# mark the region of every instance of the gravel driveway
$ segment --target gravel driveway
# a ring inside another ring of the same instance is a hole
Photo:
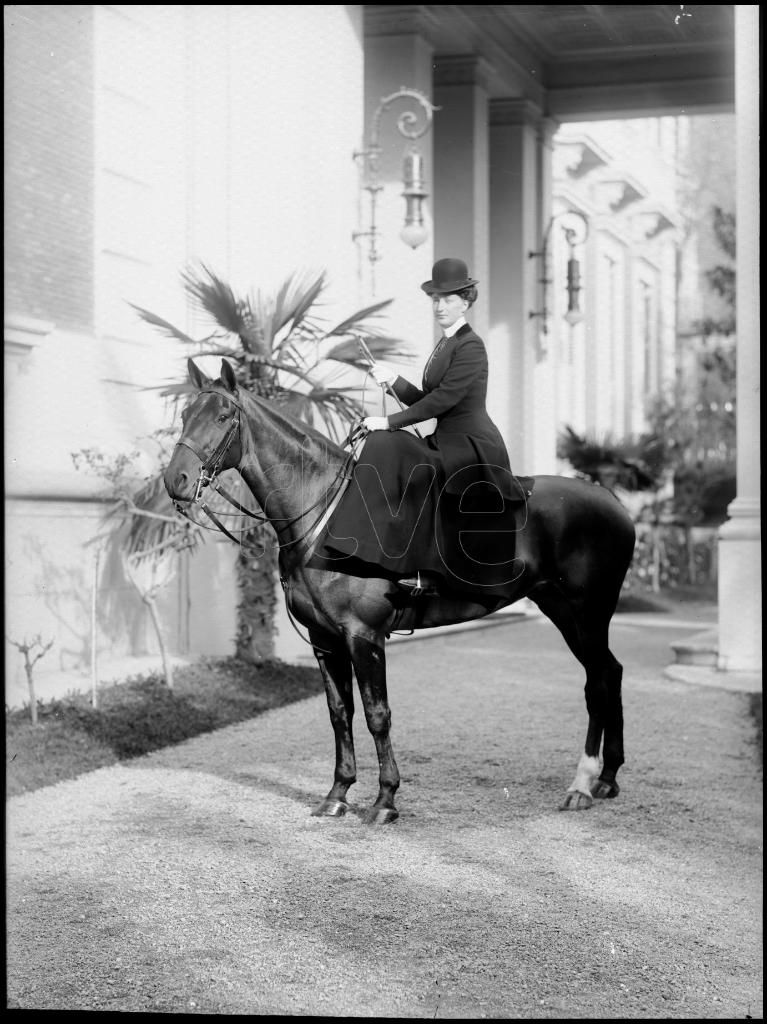
[[[319,820],[308,813],[332,783],[333,738],[323,698],[313,698],[167,750],[12,799],[7,808],[7,989],[10,1008],[224,1014],[414,1017],[747,1019],[762,1017],[762,777],[746,695],[664,679],[670,644],[686,631],[615,622],[612,648],[623,664],[627,762],[620,774],[621,796],[578,814],[557,809],[582,749],[586,725],[582,672],[549,622],[530,618],[388,648],[394,747],[403,779],[398,801],[400,821],[385,827],[364,826],[357,816]],[[350,795],[358,808],[371,803],[377,790],[375,754],[360,711],[356,724],[360,779]]]

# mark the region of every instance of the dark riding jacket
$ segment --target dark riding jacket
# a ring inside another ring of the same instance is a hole
[[[444,587],[455,593],[470,593],[490,608],[519,572],[514,561],[516,510],[523,492],[512,476],[504,441],[485,408],[489,364],[483,343],[467,324],[437,346],[424,369],[422,389],[398,376],[392,388],[408,409],[389,415],[390,429],[436,418],[435,432],[424,438],[402,429],[369,432],[358,456],[350,485],[328,523],[322,545],[317,549],[318,566],[358,576],[383,576],[396,580],[424,571],[442,578]]]
[[[452,493],[462,493],[469,484],[482,480],[495,483],[506,497],[515,496],[508,453],[501,434],[487,412],[486,405],[488,374],[488,361],[484,342],[466,323],[450,338],[439,343],[424,369],[421,390],[400,376],[392,385],[395,394],[409,408],[388,415],[391,430],[407,426],[436,417],[437,423],[434,433],[426,439],[428,444],[440,453],[446,474],[446,489]]]

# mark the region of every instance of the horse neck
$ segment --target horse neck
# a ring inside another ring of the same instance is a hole
[[[321,511],[316,506],[338,478],[346,453],[337,445],[306,424],[273,407],[269,403],[249,396],[250,400],[242,403],[249,437],[243,434],[243,450],[239,471],[267,517],[278,532],[281,542],[300,535],[306,530],[305,516],[310,523]]]

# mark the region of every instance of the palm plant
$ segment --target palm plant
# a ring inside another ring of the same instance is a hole
[[[345,434],[349,424],[364,414],[359,382],[335,387],[331,381],[351,366],[361,370],[365,366],[357,342],[361,338],[374,356],[389,358],[412,358],[405,344],[378,329],[371,321],[393,300],[386,300],[360,310],[334,325],[326,327],[320,315],[320,300],[326,287],[325,274],[295,274],[284,282],[275,295],[236,296],[230,287],[203,264],[199,272],[188,270],[182,274],[182,282],[194,305],[217,324],[215,332],[196,340],[157,315],[134,305],[140,318],[163,333],[194,348],[196,356],[217,356],[232,361],[239,384],[259,395],[288,405],[294,414],[326,432],[336,441]],[[185,380],[161,387],[162,395],[174,397],[188,393],[192,388]]]
[[[581,475],[606,487],[618,487],[630,492],[657,490],[662,484],[668,461],[667,447],[662,438],[654,434],[618,439],[607,433],[603,435],[579,435],[569,426],[565,426],[558,439],[557,450],[558,457],[566,460]]]
[[[241,386],[281,405],[337,442],[347,435],[351,425],[366,414],[360,371],[365,367],[358,344],[361,339],[375,357],[406,359],[413,357],[403,342],[385,333],[374,322],[391,299],[364,308],[338,322],[327,323],[321,315],[326,273],[295,273],[273,295],[237,295],[228,284],[203,264],[199,270],[187,269],[182,275],[182,283],[193,304],[214,324],[213,332],[197,340],[153,312],[133,305],[140,318],[161,333],[192,348],[195,356],[215,356],[229,360]],[[239,591],[236,656],[260,662],[274,656],[275,579],[278,547],[270,527],[248,521],[238,553],[237,568]],[[126,540],[132,552],[156,545],[155,531],[162,528],[162,520],[135,514]],[[149,485],[142,491],[143,509],[156,514],[174,511],[163,487]],[[193,389],[186,380],[159,386],[162,395],[182,402]]]

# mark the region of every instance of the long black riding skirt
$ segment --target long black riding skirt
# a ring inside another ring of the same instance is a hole
[[[509,502],[495,486],[474,480],[475,474],[467,467],[466,485],[457,494],[452,486],[446,486],[446,470],[437,445],[405,431],[370,433],[365,442],[346,493],[332,516],[311,564],[356,576],[398,578],[414,576],[419,570],[439,575],[451,591],[500,595],[520,575],[520,566],[514,555],[520,501]],[[449,476],[453,486],[457,478],[454,472]]]

